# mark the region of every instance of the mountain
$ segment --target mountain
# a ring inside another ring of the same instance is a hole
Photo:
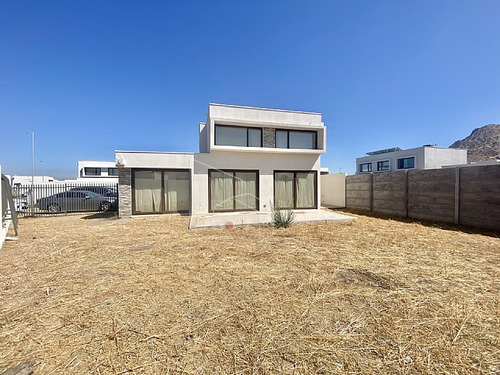
[[[469,136],[461,140],[454,142],[449,148],[460,148],[468,150],[468,163],[493,159],[500,157],[500,125],[496,124],[490,124],[473,130]]]

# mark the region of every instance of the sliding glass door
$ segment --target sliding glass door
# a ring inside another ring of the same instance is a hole
[[[175,213],[182,213],[189,212],[190,204],[190,182],[189,171],[185,170],[133,170],[132,174],[133,204],[132,208],[133,214]]]
[[[134,175],[134,194],[135,202],[134,213],[158,213],[162,211],[161,207],[162,189],[162,172],[154,171],[136,171]]]
[[[209,170],[209,196],[210,212],[246,211],[251,210],[258,210],[258,171],[224,170]]]
[[[274,204],[276,208],[293,209],[317,208],[317,171],[274,171]]]

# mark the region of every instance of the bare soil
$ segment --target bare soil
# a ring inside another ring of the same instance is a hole
[[[357,220],[347,223],[309,223],[278,230],[268,226],[188,230],[188,217],[164,216],[123,219],[68,215],[56,217],[20,219],[20,240],[6,243],[0,251],[0,371],[23,362],[34,362],[35,374],[311,374],[353,373],[362,374],[500,374],[500,237],[494,233],[467,232],[461,227],[444,227],[357,215]]]

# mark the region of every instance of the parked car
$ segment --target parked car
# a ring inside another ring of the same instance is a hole
[[[56,213],[62,211],[69,212],[92,211],[107,211],[116,207],[116,197],[105,196],[91,191],[81,191],[76,190],[72,191],[67,191],[43,198],[39,199],[36,204],[39,209],[48,211],[52,213]]]
[[[78,186],[80,187],[71,188],[70,191],[89,191],[102,195],[112,197],[117,197],[118,195],[117,189],[109,187],[95,186]]]

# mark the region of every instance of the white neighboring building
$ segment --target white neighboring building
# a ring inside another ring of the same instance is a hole
[[[116,166],[115,162],[109,161],[95,161],[81,160],[77,163],[78,167],[77,182],[100,183],[118,183],[118,170]]]
[[[426,145],[421,147],[404,150],[399,148],[394,148],[367,153],[367,156],[356,159],[356,174],[379,172],[392,172],[402,170],[417,169],[421,170],[428,169],[438,169],[446,166],[460,164],[467,164],[467,149],[442,148],[430,145]]]
[[[28,185],[32,183],[32,179],[33,179],[31,175],[27,176],[18,175],[15,175],[11,176],[7,176],[10,180],[11,186],[22,185]],[[34,178],[33,183],[36,184],[43,184],[48,183],[59,182],[54,177],[50,176],[41,176],[35,175]]]
[[[116,151],[116,164],[119,170],[119,215],[123,217],[142,214],[182,213],[205,214],[210,212],[269,211],[271,205],[293,209],[318,209],[321,200],[319,179],[320,173],[320,156],[326,151],[326,131],[320,113],[292,111],[216,104],[209,104],[207,121],[199,125],[199,137],[200,153],[176,153],[160,152]]]

